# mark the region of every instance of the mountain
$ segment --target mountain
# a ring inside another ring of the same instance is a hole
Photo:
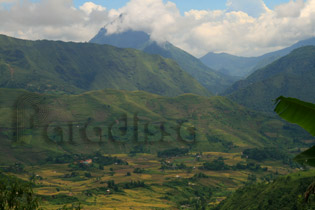
[[[130,30],[122,33],[116,34],[107,35],[106,29],[102,28],[96,36],[90,40],[91,43],[104,44],[112,45],[117,47],[124,48],[133,48],[138,49],[150,54],[157,54],[167,58],[173,59],[179,64],[182,69],[191,75],[199,82],[210,91],[217,94],[222,92],[230,85],[237,80],[237,78],[219,73],[211,69],[206,66],[198,59],[186,52],[176,47],[168,42],[161,44],[150,40],[150,37],[147,33],[139,31],[134,31]]]
[[[107,33],[106,29],[102,28],[95,37],[94,37],[88,42],[92,43],[103,44],[107,44],[121,48],[128,48],[143,49],[148,42],[150,41],[150,37],[147,33],[140,31],[135,31],[129,30],[123,33],[116,34],[112,34],[108,36],[105,34]]]
[[[256,70],[261,68],[290,53],[295,49],[305,46],[311,45],[315,45],[315,37],[309,39],[301,41],[287,48],[277,51],[273,52],[257,57],[244,57],[236,56],[224,53],[219,54],[210,52],[201,58],[200,59],[204,64],[213,69],[217,70],[222,73],[233,76],[245,77],[249,75]]]
[[[257,110],[270,112],[274,109],[274,104],[273,100],[282,95],[288,97],[292,97],[311,102],[315,102],[315,91],[314,87],[315,81],[315,46],[307,46],[295,50],[288,55],[283,57],[263,68],[258,70],[244,80],[238,81],[224,93],[231,99],[243,105],[251,108]]]
[[[140,51],[132,49],[123,49],[105,45],[100,45],[89,43],[78,43],[54,41],[28,41],[16,39],[5,36],[0,36],[0,87],[17,88],[21,88],[32,91],[43,92],[58,91],[66,93],[79,93],[84,91],[108,88],[132,90],[142,90],[166,96],[174,96],[186,93],[193,93],[203,95],[209,95],[208,91],[188,74],[181,69],[176,62],[157,55],[149,55]]]
[[[242,77],[244,77],[250,73],[256,66],[260,59],[259,57],[244,57],[236,56],[225,53],[221,53],[219,54],[210,52],[201,58],[200,59],[203,63],[209,67],[227,75]]]
[[[304,130],[274,118],[249,110],[222,96],[205,97],[191,94],[186,94],[175,97],[166,97],[141,91],[112,90],[108,89],[87,92],[77,95],[43,94],[34,93],[23,90],[0,88],[0,111],[1,115],[0,124],[0,160],[10,161],[21,160],[38,160],[49,154],[72,152],[76,154],[89,153],[102,149],[106,154],[119,153],[127,153],[136,145],[144,146],[153,153],[160,150],[175,147],[189,147],[194,151],[210,151],[219,152],[240,151],[246,148],[275,146],[285,149],[293,147],[303,140],[311,139]]]

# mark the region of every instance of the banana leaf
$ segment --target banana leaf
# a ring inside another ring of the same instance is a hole
[[[301,153],[294,158],[295,161],[303,165],[303,164],[308,165],[314,167],[315,167],[315,146],[314,146],[309,149]]]
[[[306,102],[293,98],[288,98],[281,96],[276,99],[276,107],[274,111],[281,117],[286,120],[292,123],[298,124],[300,126],[310,133],[311,135],[315,136],[315,104],[310,103]]]
[[[306,102],[293,98],[288,98],[281,96],[276,99],[276,104],[275,112],[281,117],[289,122],[297,124],[306,130],[312,135],[315,136],[315,104],[310,103]],[[313,147],[301,153],[294,158],[294,160],[302,164],[309,165],[315,167],[315,145]]]

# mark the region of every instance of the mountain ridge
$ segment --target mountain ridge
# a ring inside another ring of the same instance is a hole
[[[290,53],[295,49],[305,46],[311,45],[315,45],[315,37],[313,37],[308,39],[300,41],[294,44],[289,47],[262,55],[257,57],[247,57],[237,56],[225,53],[216,53],[210,52],[204,56],[199,59],[207,66],[225,74],[233,76],[246,77],[255,71],[265,66]]]
[[[161,44],[157,44],[157,42],[150,40],[150,36],[145,32],[129,30],[118,34],[113,34],[107,35],[106,29],[102,28],[95,37],[90,40],[91,43],[103,44],[107,44],[123,48],[133,48],[138,49],[150,54],[157,54],[163,57],[172,59],[176,61],[182,69],[188,73],[192,76],[205,87],[211,92],[217,94],[221,93],[228,87],[235,82],[238,78],[233,77],[222,74],[215,71],[211,69],[206,66],[198,59],[168,42]]]
[[[212,95],[208,91],[189,75],[180,68],[176,62],[157,55],[149,55],[143,52],[133,49],[122,49],[107,45],[101,45],[89,43],[81,43],[41,40],[39,41],[30,41],[13,38],[1,35],[0,38],[0,87],[23,88],[32,91],[42,92],[53,91],[58,91],[66,93],[77,93],[91,90],[108,88],[132,90],[143,90],[154,93],[164,95],[173,96],[188,92],[204,95]]]
[[[259,69],[244,80],[241,80],[237,82],[223,94],[226,95],[231,99],[243,105],[256,110],[272,112],[274,104],[272,101],[282,95],[288,97],[292,97],[311,102],[315,102],[314,94],[315,94],[313,87],[315,83],[315,46],[306,46],[294,50],[289,54],[279,59],[263,68]]]

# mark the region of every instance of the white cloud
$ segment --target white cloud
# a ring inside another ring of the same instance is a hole
[[[97,5],[92,2],[88,2],[84,3],[81,7],[80,5],[80,9],[86,13],[86,14],[90,14],[94,11],[99,11],[101,12],[106,10],[106,8],[99,5]]]
[[[268,9],[262,0],[229,0],[227,10],[195,10],[187,11],[182,16],[174,3],[161,0],[132,0],[120,9],[108,11],[103,7],[90,2],[85,3],[78,9],[73,7],[73,0],[42,0],[37,3],[33,3],[28,0],[21,1],[17,0],[10,9],[0,8],[0,33],[31,39],[55,39],[79,41],[89,41],[104,24],[109,33],[119,33],[130,29],[144,31],[150,34],[152,39],[160,42],[169,41],[175,45],[197,56],[201,56],[208,52],[225,52],[248,56],[261,54],[288,46],[300,40],[315,36],[315,0],[298,0],[280,5],[273,10]],[[14,2],[15,0],[5,0],[5,2]]]
[[[288,46],[300,40],[315,36],[315,0],[308,0],[305,4],[303,0],[299,0],[278,6],[274,11],[268,9],[262,0],[229,0],[227,6],[227,10],[212,11],[208,10],[193,10],[186,12],[182,17],[174,4],[170,3],[165,3],[161,0],[150,0],[146,1],[138,0],[131,0],[126,6],[118,10],[111,11],[115,16],[112,20],[111,24],[106,26],[110,33],[119,33],[123,31],[131,29],[136,30],[142,30],[150,34],[152,39],[160,42],[167,40],[179,47],[197,56],[201,56],[209,51],[218,52],[226,52],[234,54],[249,56],[261,54]],[[123,15],[118,18],[121,13]]]
[[[270,11],[269,10],[263,1],[264,0],[228,0],[227,3],[228,11],[240,11],[244,12],[253,17],[258,17],[262,14],[268,11]]]
[[[305,5],[304,0],[295,0],[297,1],[289,0],[291,1],[285,4],[280,5],[275,8],[275,11],[279,17],[297,17],[301,14],[301,10],[303,9]]]
[[[32,39],[49,39],[70,41],[85,41],[88,37],[92,37],[99,29],[103,25],[109,20],[105,19],[108,15],[106,9],[102,7],[89,2],[84,4],[78,9],[73,6],[73,0],[42,0],[38,2],[33,2],[29,0],[19,1],[9,0],[5,0],[1,3],[13,2],[9,9],[4,7],[0,7],[0,18],[1,22],[0,27],[0,33],[21,38]]]

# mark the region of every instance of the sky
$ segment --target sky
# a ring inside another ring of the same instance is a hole
[[[183,13],[192,9],[201,10],[222,10],[226,9],[226,5],[227,1],[225,0],[172,0],[177,6],[178,9]],[[96,4],[101,5],[107,8],[108,9],[118,9],[124,6],[129,0],[94,0],[90,2],[92,2]],[[275,6],[280,4],[289,2],[289,0],[264,0],[265,4],[270,8],[274,8]],[[78,7],[86,2],[86,0],[74,0],[74,4],[77,8]],[[165,0],[163,1],[166,2]]]
[[[31,40],[44,39],[83,42],[89,41],[103,27],[107,28],[108,34],[120,33],[129,30],[141,30],[150,34],[151,39],[160,43],[167,41],[198,57],[202,56],[209,52],[224,52],[236,55],[247,56],[256,56],[292,45],[298,41],[315,36],[315,0],[193,0],[93,0],[89,1],[81,0],[0,0],[0,34]]]

